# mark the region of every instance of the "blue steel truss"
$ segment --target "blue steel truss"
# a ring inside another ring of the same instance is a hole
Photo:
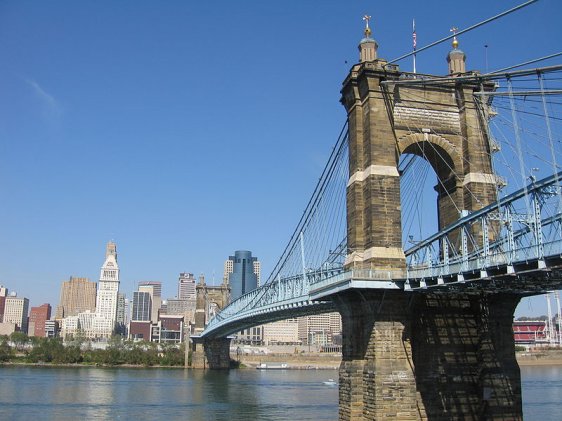
[[[213,318],[200,336],[211,337],[225,336],[248,327],[283,319],[327,312],[336,309],[328,297],[335,293],[354,288],[386,290],[390,289],[411,292],[441,288],[484,285],[491,278],[511,276],[532,271],[551,271],[554,264],[559,271],[562,252],[562,213],[559,206],[562,172],[539,181],[534,181],[528,186],[480,210],[466,215],[453,224],[406,251],[407,265],[406,271],[396,271],[357,269],[344,270],[342,266],[328,265],[318,270],[278,279],[246,294],[233,302]]]
[[[438,287],[451,283],[462,283],[468,280],[490,279],[498,275],[512,275],[534,268],[540,270],[548,268],[553,259],[558,263],[562,252],[562,211],[560,203],[562,173],[558,173],[539,181],[532,180],[531,184],[490,205],[472,213],[465,212],[463,217],[448,227],[405,251],[407,259],[407,277],[404,290],[422,289],[429,287]]]

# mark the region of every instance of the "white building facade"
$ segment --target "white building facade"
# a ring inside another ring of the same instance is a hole
[[[119,277],[120,273],[117,261],[116,243],[112,242],[108,242],[106,249],[106,255],[104,263],[101,270],[96,300],[96,308],[95,317],[91,317],[87,316],[83,318],[85,323],[92,322],[88,327],[93,330],[89,333],[90,329],[83,329],[88,332],[87,336],[92,337],[109,338],[113,334],[116,325],[119,289],[120,282]]]
[[[21,331],[27,333],[28,312],[29,306],[29,300],[25,298],[18,297],[14,295],[9,295],[11,296],[6,297],[4,310],[3,321],[5,323],[12,323],[16,325],[16,329]]]
[[[263,325],[263,341],[264,345],[274,345],[278,344],[287,345],[298,345],[303,342],[299,339],[299,332],[298,330],[299,326],[298,321],[295,317],[291,319],[283,320]]]

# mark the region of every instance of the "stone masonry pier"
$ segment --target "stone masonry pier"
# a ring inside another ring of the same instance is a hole
[[[230,346],[231,338],[202,339],[197,337],[192,336],[190,339],[191,341],[191,368],[206,369],[230,369]]]
[[[340,420],[379,420],[384,419],[411,420],[522,420],[522,410],[519,366],[516,361],[511,317],[520,298],[506,294],[418,294],[406,295],[402,292],[382,292],[354,290],[335,297],[341,312],[343,325],[343,357],[340,369]]]

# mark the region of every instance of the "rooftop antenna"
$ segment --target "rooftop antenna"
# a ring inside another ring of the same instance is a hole
[[[415,25],[415,19],[413,19],[413,32],[412,36],[413,46],[413,72],[415,75],[416,71],[416,53],[417,41],[417,37]]]

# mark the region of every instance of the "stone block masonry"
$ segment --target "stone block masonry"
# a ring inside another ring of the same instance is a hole
[[[402,292],[348,291],[334,298],[342,314],[343,330],[343,356],[340,368],[340,420],[379,420],[383,419],[408,420],[522,420],[522,411],[519,367],[515,359],[515,351],[511,325],[513,312],[520,298],[507,294],[469,294],[465,293],[421,294],[406,294]]]
[[[192,352],[191,363],[191,368],[204,369],[230,369],[230,346],[231,338],[200,339],[202,338],[191,337],[191,348]]]

